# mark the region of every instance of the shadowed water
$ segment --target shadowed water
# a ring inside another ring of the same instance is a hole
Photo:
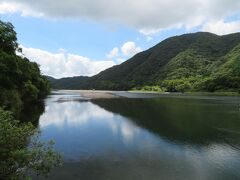
[[[61,91],[50,96],[45,103],[46,105],[44,114],[40,117],[39,124],[42,133],[40,138],[44,141],[54,139],[56,143],[55,148],[64,155],[64,165],[53,170],[48,179],[81,179],[85,180],[93,179],[114,180],[169,179],[209,179],[213,180],[226,179],[240,179],[240,115],[239,98],[190,98],[166,97],[147,99],[128,98],[88,100],[81,98],[77,92],[67,92]],[[41,177],[34,179],[43,179]]]

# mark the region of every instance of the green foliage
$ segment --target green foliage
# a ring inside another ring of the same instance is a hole
[[[223,64],[214,72],[208,77],[203,80],[200,84],[200,89],[208,90],[208,91],[212,92],[220,90],[235,90],[235,91],[240,89],[240,45],[238,45],[223,58]]]
[[[159,86],[145,86],[141,87],[136,87],[131,90],[136,91],[149,91],[152,92],[150,91],[157,92],[165,92],[166,90],[166,89]]]
[[[162,86],[166,88],[168,92],[183,92],[191,90],[192,86],[191,82],[187,79],[174,79],[172,80],[166,80],[162,82]]]
[[[189,49],[185,51],[181,53],[180,53],[167,64],[165,68],[165,73],[166,79],[176,79],[187,78],[199,75],[209,75],[210,73],[205,67],[211,63],[211,61],[205,57],[199,54],[196,50],[192,49]]]
[[[38,141],[36,128],[30,123],[20,123],[13,118],[12,113],[5,111],[0,108],[0,170],[0,177],[3,179],[27,179],[29,172],[40,174],[47,174],[50,170],[52,168],[60,164],[61,163],[61,159],[60,155],[53,150],[53,141],[45,144]],[[31,136],[35,136],[36,138],[30,139]]]
[[[45,144],[38,141],[36,128],[30,123],[25,123],[17,121],[13,118],[20,115],[21,110],[25,108],[27,103],[33,103],[46,96],[50,90],[50,85],[46,77],[41,75],[38,65],[35,63],[31,62],[26,58],[16,55],[16,51],[22,51],[18,46],[16,33],[12,24],[0,21],[0,179],[27,179],[29,173],[46,174],[50,171],[50,169],[58,165],[61,159],[59,155],[53,149],[53,143],[51,142]],[[31,139],[34,135],[35,138]]]
[[[20,114],[20,113],[22,109],[23,105],[20,95],[18,91],[13,89],[11,90],[10,88],[9,90],[7,89],[0,88],[0,106],[4,107],[4,109],[8,109],[10,111],[14,113],[14,115],[16,115]]]
[[[14,31],[14,27],[11,23],[7,23],[0,21],[0,49],[6,52],[8,52],[14,54],[17,49],[18,49],[18,45],[16,36],[16,32]]]
[[[37,86],[33,85],[31,81],[28,81],[24,83],[22,91],[23,91],[23,96],[26,101],[28,99],[33,100],[37,100],[38,98],[39,90],[35,87]]]
[[[240,70],[239,66],[240,60],[240,33],[231,34],[223,36],[218,36],[214,34],[201,32],[199,33],[187,34],[166,39],[157,45],[136,55],[127,61],[121,64],[108,69],[92,77],[84,77],[64,78],[59,80],[51,79],[54,88],[73,89],[99,89],[122,90],[128,90],[136,87],[143,88],[146,86],[154,86],[159,85],[165,88],[169,91],[216,91],[220,90],[229,91],[239,91],[239,76]]]
[[[5,109],[10,110],[16,114],[21,110],[23,105],[34,102],[46,96],[50,91],[50,84],[46,78],[47,77],[42,76],[39,67],[36,63],[31,62],[26,58],[16,55],[16,51],[19,50],[17,40],[16,33],[12,24],[0,21],[0,93],[0,106],[4,107]]]

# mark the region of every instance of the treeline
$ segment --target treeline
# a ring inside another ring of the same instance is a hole
[[[49,93],[50,89],[50,84],[48,80],[41,74],[38,64],[31,62],[25,57],[16,54],[16,52],[21,55],[21,50],[17,42],[17,38],[16,33],[12,24],[0,21],[0,93],[0,106],[4,109],[9,110],[17,114],[20,112],[24,105],[34,102],[44,97]]]

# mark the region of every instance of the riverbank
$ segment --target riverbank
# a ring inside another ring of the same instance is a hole
[[[239,96],[240,98],[240,93],[238,92],[188,92],[184,93],[184,94],[192,96]]]
[[[228,92],[226,91],[220,92],[222,91],[216,92],[192,92],[176,93],[164,92],[152,91],[136,90],[132,90],[127,92],[136,93],[152,93],[164,95],[168,94],[173,95],[178,95],[182,96],[180,95],[196,96],[239,96],[240,98],[240,93],[238,92],[230,92],[232,91]]]
[[[221,98],[219,99],[230,98],[235,98],[239,99],[240,95],[236,92],[237,93],[229,92],[220,92],[216,93],[202,92],[194,92],[178,93],[158,92],[153,92],[149,91],[145,92],[141,91],[110,91],[90,90],[61,90],[61,93],[73,93],[75,96],[76,94],[80,96],[80,99],[90,100],[95,99],[102,99],[123,98],[138,98],[136,99],[143,98],[172,98],[170,97],[177,98],[181,98],[208,99]]]
[[[68,92],[73,92],[78,94],[82,97],[88,99],[105,99],[114,98],[118,98],[120,97],[112,92],[114,91],[109,91],[93,90],[63,90],[63,92],[70,93]]]
[[[95,90],[56,90],[55,92],[54,90],[52,94],[58,93],[57,94],[65,94],[73,93],[74,95],[78,95],[77,94],[82,98],[86,100],[97,99],[103,99],[122,98],[149,98],[160,97],[164,93],[148,92],[138,92],[120,91],[113,91]],[[169,94],[170,93],[165,93],[165,94]]]

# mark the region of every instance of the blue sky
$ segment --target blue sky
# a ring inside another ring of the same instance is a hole
[[[43,74],[49,75],[59,78],[67,76],[73,76],[84,75],[91,76],[109,67],[123,62],[139,52],[147,49],[167,38],[176,35],[199,31],[207,31],[221,35],[240,31],[240,1],[236,0],[213,0],[210,2],[206,0],[184,0],[180,3],[176,0],[172,0],[168,2],[160,0],[141,0],[143,1],[132,0],[126,1],[129,5],[124,5],[124,0],[103,1],[91,0],[68,0],[68,2],[61,0],[57,1],[53,0],[49,1],[43,0],[33,3],[29,0],[0,0],[0,14],[1,20],[12,22],[18,35],[18,41],[23,49],[23,54],[31,60],[37,62],[40,66]]]
[[[57,52],[61,48],[75,54],[80,54],[84,56],[90,57],[94,59],[105,59],[107,54],[114,48],[124,44],[125,42],[132,41],[140,45],[144,49],[149,48],[166,38],[172,36],[179,34],[185,33],[184,29],[174,29],[165,31],[165,32],[154,34],[154,36],[147,36],[141,33],[135,29],[123,25],[113,24],[115,25],[107,24],[103,24],[95,22],[73,20],[63,19],[55,20],[51,19],[22,16],[19,13],[15,14],[6,14],[1,16],[2,20],[11,22],[15,27],[15,29],[18,35],[18,39],[19,43],[27,47],[34,47],[53,52]]]

